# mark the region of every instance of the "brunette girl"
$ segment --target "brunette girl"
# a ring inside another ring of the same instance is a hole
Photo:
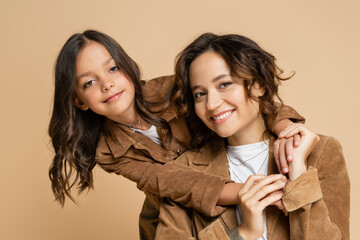
[[[228,209],[217,218],[210,218],[195,210],[182,207],[166,198],[161,205],[156,239],[189,239],[193,237],[197,239],[349,239],[349,180],[340,144],[332,137],[318,136],[301,125],[295,123],[281,134],[285,137],[299,132],[302,138],[300,146],[294,149],[293,159],[289,163],[288,182],[279,172],[274,159],[272,149],[274,138],[267,125],[267,120],[277,114],[274,102],[275,97],[281,100],[278,95],[278,86],[283,79],[280,75],[281,71],[275,64],[275,58],[248,38],[238,35],[228,35],[218,36],[207,32],[199,37],[179,54],[176,65],[176,73],[178,89],[178,102],[183,104],[182,109],[188,113],[187,122],[190,130],[193,134],[192,143],[197,150],[188,151],[178,158],[178,162],[206,172],[230,178],[236,182],[245,183],[239,193],[239,205]],[[287,215],[271,204],[281,198]]]
[[[146,83],[140,80],[140,68],[112,38],[102,33],[90,30],[70,37],[59,53],[55,68],[55,90],[53,111],[49,128],[49,132],[55,152],[52,164],[49,171],[53,191],[57,201],[63,205],[67,196],[72,199],[70,190],[75,184],[81,192],[93,186],[92,170],[97,163],[106,171],[119,174],[137,183],[137,187],[147,195],[140,218],[140,234],[142,239],[153,239],[158,217],[159,197],[167,197],[186,206],[194,208],[210,216],[216,216],[224,209],[215,204],[228,196],[227,188],[239,189],[240,184],[227,184],[230,180],[207,174],[176,163],[173,160],[190,147],[189,141],[190,135],[183,118],[178,115],[175,105],[169,101],[174,77],[162,77]],[[302,119],[294,111],[284,109],[275,122],[288,118]]]

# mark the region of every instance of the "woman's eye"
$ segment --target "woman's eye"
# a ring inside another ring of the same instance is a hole
[[[96,81],[93,80],[89,80],[91,81],[87,81],[84,85],[84,88],[90,87],[92,85],[94,85],[92,84]]]
[[[198,99],[205,95],[205,93],[203,92],[196,92],[198,93],[194,93],[194,98],[197,99]]]
[[[232,82],[224,82],[220,84],[220,88],[224,88],[232,84]]]
[[[115,72],[119,70],[120,69],[116,66],[114,66],[110,68],[110,72]]]

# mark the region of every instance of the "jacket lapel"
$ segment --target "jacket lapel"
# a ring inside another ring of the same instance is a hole
[[[276,229],[279,219],[282,213],[276,206],[270,206],[266,208],[266,209],[267,231],[267,235],[268,239],[278,239],[278,237],[276,237],[277,233],[281,229]],[[279,174],[275,160],[274,155],[273,149],[273,145],[275,140],[275,138],[271,136],[269,142],[269,155],[268,166],[268,170],[267,174],[270,175],[275,174]]]

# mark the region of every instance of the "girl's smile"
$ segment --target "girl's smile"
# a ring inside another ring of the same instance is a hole
[[[104,103],[111,103],[117,101],[120,97],[123,92],[124,91],[117,93],[111,96],[104,101]]]

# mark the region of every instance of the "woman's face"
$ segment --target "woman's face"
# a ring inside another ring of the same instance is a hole
[[[121,122],[128,116],[135,112],[134,101],[135,91],[132,82],[120,71],[111,55],[104,46],[91,40],[79,54],[76,61],[76,74],[77,84],[75,89],[77,96],[75,100],[77,106],[83,110],[91,109],[95,113],[105,116],[112,120]]]
[[[238,145],[247,144],[253,142],[258,142],[261,138],[265,128],[264,122],[259,111],[259,103],[247,97],[246,91],[242,79],[237,79],[231,76],[230,70],[226,62],[219,54],[210,51],[204,53],[198,57],[191,63],[189,71],[190,84],[193,94],[195,105],[195,111],[198,116],[206,125],[209,128],[220,136],[228,139],[229,145]],[[252,94],[257,97],[264,94],[263,90],[252,87]]]

